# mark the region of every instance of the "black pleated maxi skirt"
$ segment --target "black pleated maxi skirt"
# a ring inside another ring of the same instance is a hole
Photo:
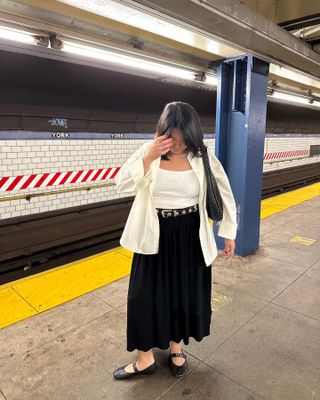
[[[185,345],[189,345],[189,338],[192,337],[198,341],[209,335],[212,311],[211,302],[212,268],[205,265],[199,238],[199,230],[200,224],[199,211],[182,216],[165,218],[158,214],[160,229],[159,249],[158,253],[149,255],[134,253],[129,283],[127,301],[127,351],[139,350],[147,351],[154,347],[166,350],[170,345],[170,340],[177,342],[183,341]]]

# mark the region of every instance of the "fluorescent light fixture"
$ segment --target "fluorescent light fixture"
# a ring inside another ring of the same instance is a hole
[[[217,86],[218,82],[218,80],[216,76],[212,75],[206,74],[206,79],[204,83],[209,85],[216,86]]]
[[[273,95],[274,98],[282,100],[290,101],[295,103],[304,104],[309,104],[309,100],[306,98],[289,94],[275,91]]]
[[[29,32],[23,31],[24,30],[13,29],[2,26],[0,26],[0,38],[3,38],[9,40],[16,41],[22,43],[31,44],[35,44],[34,36]]]
[[[181,24],[179,25],[171,18],[166,17],[166,19],[160,17],[157,13],[151,14],[146,12],[145,8],[133,1],[114,0],[92,0],[88,1],[80,0],[58,0],[61,2],[86,11],[92,13],[102,16],[139,29],[159,35],[183,44],[216,54],[220,57],[234,57],[243,54],[243,52],[230,46],[219,42],[212,37],[206,36],[200,32],[192,31]]]
[[[161,75],[165,75],[181,79],[205,84],[213,86],[217,86],[217,78],[212,74],[206,73],[206,79],[202,82],[196,80],[196,76],[199,71],[190,69],[180,66],[171,65],[168,63],[163,63],[157,62],[143,58],[139,58],[132,55],[125,54],[91,46],[85,45],[81,43],[73,42],[67,40],[63,40],[63,46],[62,50],[69,53],[104,61],[108,63],[116,64],[135,69],[142,70],[153,73],[157,73]]]
[[[268,96],[268,97],[279,100],[281,101],[294,103],[298,105],[304,105],[312,107],[320,107],[320,101],[316,101],[310,98],[306,97],[299,96],[292,94],[276,91],[274,91],[273,94]]]
[[[270,66],[270,70],[269,72],[273,74],[293,81],[301,83],[305,85],[311,86],[315,88],[320,89],[320,80],[309,76],[299,71],[294,71],[288,68],[281,66],[276,65],[271,63]]]
[[[63,41],[62,51],[81,56],[125,66],[125,67],[139,70],[143,70],[154,74],[158,74],[172,77],[183,80],[191,81],[206,85],[213,86],[217,86],[217,79],[214,74],[206,72],[205,75],[205,79],[202,81],[197,80],[198,70],[178,65],[174,65],[167,62],[158,62],[153,60],[113,51],[108,49],[95,47],[61,38]],[[23,30],[8,27],[4,26],[0,26],[0,38],[6,39],[22,43],[34,45],[43,45],[35,33],[28,32]]]

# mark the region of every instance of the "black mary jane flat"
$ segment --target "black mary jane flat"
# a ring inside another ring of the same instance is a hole
[[[134,372],[128,372],[124,369],[128,364],[125,365],[116,369],[113,373],[114,377],[117,379],[125,379],[144,374],[146,375],[150,375],[156,372],[157,368],[157,366],[156,362],[155,362],[148,367],[142,370],[138,370],[136,366],[136,362],[135,360],[132,364],[133,366]]]
[[[182,350],[181,353],[170,353],[168,357],[168,364],[172,372],[175,377],[182,377],[187,374],[188,369],[187,356]],[[173,357],[183,357],[185,360],[185,362],[180,366],[174,364],[172,360]]]

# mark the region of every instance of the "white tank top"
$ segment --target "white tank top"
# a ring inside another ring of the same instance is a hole
[[[166,209],[176,209],[183,208],[197,204],[199,200],[200,185],[197,177],[193,170],[179,171],[171,171],[159,168],[154,187],[153,192],[155,208]]]

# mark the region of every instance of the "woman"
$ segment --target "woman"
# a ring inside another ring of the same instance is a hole
[[[174,375],[180,377],[186,374],[188,369],[186,356],[181,347],[181,341],[188,345],[190,336],[199,341],[210,334],[211,312],[211,265],[217,255],[217,249],[206,209],[206,180],[201,153],[206,149],[198,115],[191,105],[180,102],[174,102],[166,105],[160,117],[153,142],[145,144],[134,153],[119,171],[116,182],[121,192],[135,196],[120,242],[122,246],[134,252],[128,290],[127,317],[127,351],[138,350],[138,358],[130,364],[117,368],[113,373],[115,378],[124,379],[143,374],[153,374],[157,368],[152,348],[166,349],[170,346],[168,363]],[[235,203],[227,177],[218,159],[208,151],[210,165],[217,182],[223,202],[223,218],[220,222],[218,235],[225,238],[225,247],[224,254],[227,259],[234,254],[237,224]]]

